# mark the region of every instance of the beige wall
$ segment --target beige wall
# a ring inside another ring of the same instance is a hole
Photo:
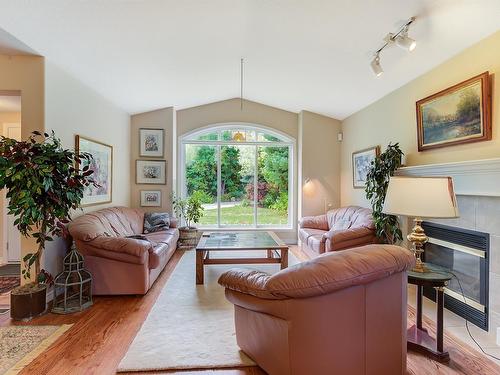
[[[340,152],[341,146],[336,137],[342,128],[339,120],[334,119],[303,110],[299,115],[299,155],[299,190],[299,217],[317,215],[325,212],[329,209],[339,207],[340,203]],[[305,185],[306,178],[311,180]]]
[[[86,207],[83,212],[87,212],[111,206],[130,206],[130,116],[124,111],[49,61],[46,61],[45,78],[45,124],[48,131],[53,130],[61,140],[65,148],[74,149],[76,134],[88,137],[113,146],[113,201],[109,204]],[[65,252],[62,241],[56,241],[47,246],[45,253],[44,266],[53,274],[59,272]],[[79,209],[73,216],[83,214]],[[24,101],[23,104],[23,125],[24,123]]]
[[[5,258],[0,261],[2,262],[6,262],[6,250],[5,245],[7,240],[4,236],[4,215],[3,215],[5,203],[5,197],[3,191],[0,195],[0,258]],[[1,135],[6,136],[5,131],[4,124],[11,123],[21,123],[21,112],[0,112],[0,129]]]
[[[500,122],[498,114],[500,110],[500,102],[497,94],[500,90],[500,81],[496,76],[500,71],[500,32],[498,32],[471,47],[439,66],[344,120],[342,124],[343,137],[341,161],[341,189],[342,205],[353,204],[368,205],[362,189],[352,189],[352,167],[351,152],[380,144],[383,150],[389,142],[399,142],[402,149],[407,154],[407,166],[500,157]],[[493,136],[491,141],[474,143],[421,152],[417,150],[415,102],[432,94],[483,72],[488,70],[492,76],[492,90]]]
[[[39,56],[10,56],[0,55],[0,91],[21,91],[22,113],[22,137],[26,138],[33,130],[44,130],[44,58]],[[29,238],[22,238],[21,243],[21,252],[23,256],[28,253],[33,251],[36,245],[33,239]],[[22,279],[23,284],[26,281]]]
[[[131,196],[131,207],[140,208],[140,190],[159,190],[162,192],[161,203],[161,207],[146,207],[145,210],[153,212],[158,211],[171,212],[171,195],[173,183],[173,150],[174,122],[175,110],[171,107],[144,113],[138,114],[131,116],[131,125],[130,168],[132,172],[130,176]],[[136,159],[153,160],[166,160],[167,164],[167,181],[166,185],[140,185],[136,184]],[[164,129],[164,158],[159,158],[139,157],[139,128],[153,128]]]

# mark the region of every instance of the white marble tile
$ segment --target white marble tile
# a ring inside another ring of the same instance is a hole
[[[489,233],[493,235],[500,236],[500,197],[478,197],[477,203],[476,214],[476,230],[483,232]]]
[[[500,274],[500,236],[498,236],[490,235],[490,259],[489,257],[490,272],[497,273],[495,274]]]
[[[490,310],[500,313],[500,274],[498,274],[490,272],[489,283],[489,306]]]

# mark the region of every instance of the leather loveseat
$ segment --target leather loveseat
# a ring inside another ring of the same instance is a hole
[[[303,250],[312,257],[316,256],[325,252],[343,250],[348,248],[357,247],[378,242],[375,231],[371,210],[356,206],[349,206],[331,210],[326,214],[317,216],[304,217],[299,222],[299,237]]]
[[[69,224],[68,229],[85,261],[85,266],[93,275],[93,293],[99,295],[145,294],[151,287],[175,251],[179,235],[175,220],[171,220],[170,229],[148,234],[143,234],[144,211],[123,207],[112,207],[85,214],[76,218]],[[144,235],[147,240],[141,239],[127,238],[132,235]]]
[[[338,374],[361,375],[406,375],[407,270],[415,264],[415,258],[410,251],[394,245],[369,245],[347,251],[327,253],[310,260],[283,270],[271,276],[263,272],[244,269],[233,269],[221,275],[218,283],[225,287],[226,298],[234,304],[237,343],[242,350],[270,375],[329,375]]]

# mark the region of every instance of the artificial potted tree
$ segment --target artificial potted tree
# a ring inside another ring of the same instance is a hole
[[[390,177],[394,175],[395,171],[401,166],[403,154],[398,143],[394,144],[389,144],[385,151],[375,158],[367,175],[365,193],[372,206],[372,213],[377,237],[384,243],[394,244],[402,241],[402,233],[397,216],[382,213]]]
[[[172,199],[173,209],[176,216],[179,221],[179,234],[178,247],[182,249],[189,249],[195,247],[198,239],[198,230],[193,224],[197,224],[203,215],[204,208],[202,206],[202,201],[196,191],[189,198],[183,199],[173,194]],[[185,226],[180,226],[184,220]]]
[[[40,269],[40,261],[47,242],[53,241],[53,237],[64,233],[66,223],[70,220],[70,211],[79,208],[85,187],[96,184],[91,176],[93,172],[87,165],[80,171],[77,167],[83,159],[90,161],[92,157],[88,152],[78,154],[62,147],[61,142],[54,134],[41,133],[36,131],[25,141],[19,141],[1,136],[0,141],[0,189],[7,189],[8,213],[15,216],[14,224],[23,236],[35,238],[36,250],[23,256],[24,267],[21,273],[26,280],[31,280],[33,266],[34,268],[34,280],[11,291],[11,317],[17,320],[26,320],[41,314],[46,310],[47,274]]]

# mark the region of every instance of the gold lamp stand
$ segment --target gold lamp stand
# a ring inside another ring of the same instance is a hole
[[[424,251],[423,246],[427,243],[428,239],[421,225],[422,223],[422,219],[418,217],[414,219],[414,226],[411,233],[407,237],[408,241],[412,242],[414,254],[416,259],[416,264],[413,270],[415,272],[419,272],[423,273],[428,271],[427,270],[421,258],[422,254]]]

